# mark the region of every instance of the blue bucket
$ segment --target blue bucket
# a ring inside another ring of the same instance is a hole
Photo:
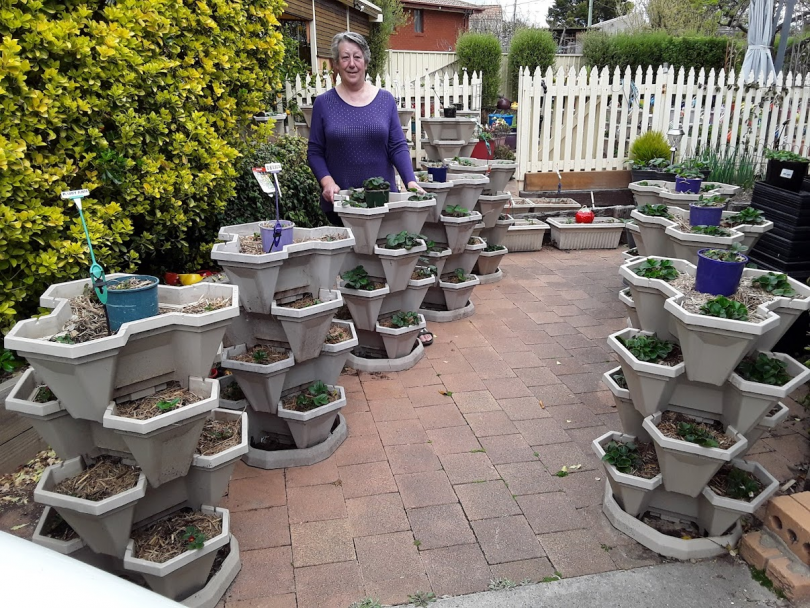
[[[158,300],[158,278],[150,275],[130,275],[107,280],[107,301],[106,306],[111,332],[114,333],[118,331],[122,324],[159,315]],[[114,289],[115,286],[130,279],[151,281],[151,285],[130,289]]]
[[[702,178],[694,178],[688,179],[677,176],[675,181],[676,183],[676,192],[691,194],[699,194],[702,182]]]
[[[277,221],[271,220],[260,225],[260,230],[263,252],[268,253],[281,251],[285,246],[293,243],[293,229],[295,225],[293,222],[286,220],[279,220],[281,225],[281,234],[277,243],[274,243],[274,229]]]
[[[433,176],[433,182],[446,182],[447,174],[447,167],[428,167],[427,170],[429,175]]]
[[[716,295],[730,296],[735,293],[739,285],[745,265],[748,261],[748,257],[740,254],[744,259],[739,262],[725,262],[705,257],[704,252],[715,248],[706,248],[698,251],[698,261],[696,275],[695,288],[698,292]]]
[[[719,226],[721,222],[723,210],[723,206],[719,206],[713,207],[690,204],[690,226]]]

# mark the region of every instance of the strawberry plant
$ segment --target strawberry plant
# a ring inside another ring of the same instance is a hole
[[[709,431],[697,424],[683,422],[679,422],[676,431],[678,436],[688,442],[697,444],[702,447],[718,448],[719,444]]]
[[[453,217],[464,217],[469,216],[471,212],[467,209],[463,207],[456,205],[450,205],[446,207],[442,213],[442,215]]]
[[[762,211],[751,207],[747,207],[742,210],[728,219],[727,222],[732,227],[743,224],[760,224],[764,222]]]
[[[750,501],[760,493],[762,487],[760,482],[750,473],[741,469],[734,467],[729,472],[726,479],[725,493],[727,497],[738,500]]]
[[[626,339],[620,339],[620,342],[629,350],[634,357],[640,361],[657,363],[667,358],[673,351],[675,344],[668,341],[659,339],[656,335],[638,335],[632,338]]]
[[[38,403],[47,403],[56,400],[56,397],[52,391],[46,386],[38,387],[34,400],[34,401]]]
[[[258,364],[267,364],[268,360],[268,355],[267,351],[260,349],[255,349],[252,355],[253,361]]]
[[[708,258],[725,262],[742,262],[746,260],[742,255],[743,252],[747,251],[747,246],[741,245],[738,243],[734,243],[726,249],[711,249],[703,252],[703,255]]]
[[[419,324],[419,318],[417,313],[412,311],[400,311],[393,314],[391,318],[391,324],[396,328],[403,328]]]
[[[716,226],[696,225],[698,226],[692,226],[690,230],[691,233],[707,235],[707,236],[724,237],[728,237],[732,234],[726,230]]]
[[[631,474],[632,470],[638,468],[642,462],[636,444],[632,442],[623,443],[615,441],[610,441],[605,448],[605,454],[602,458],[602,460],[614,466],[620,473]]]
[[[374,280],[370,278],[367,272],[363,266],[359,265],[353,269],[343,273],[342,277],[346,288],[350,289],[371,291],[375,289]]]
[[[657,205],[652,205],[648,204],[638,208],[639,212],[645,215],[653,217],[664,217],[670,219],[673,217],[669,213],[666,205],[661,204]]]
[[[365,191],[361,189],[354,189],[351,193],[347,202],[348,206],[359,208],[367,208],[368,205],[365,199]]]
[[[326,384],[319,380],[314,383],[305,391],[296,396],[295,403],[299,411],[307,411],[329,404],[330,391]]]
[[[500,251],[506,249],[506,247],[502,245],[489,245],[482,250],[485,252],[491,252]]]
[[[739,302],[729,299],[724,296],[718,296],[704,303],[699,309],[701,314],[714,317],[735,320],[748,321],[748,311],[745,305]]]
[[[416,266],[413,275],[418,279],[423,279],[431,277],[436,275],[437,271],[437,266],[428,264],[423,266]]]
[[[763,290],[776,296],[794,297],[796,293],[791,286],[785,274],[769,272],[752,280],[752,285],[756,286]]]
[[[402,231],[394,234],[388,234],[385,238],[385,247],[389,249],[404,249],[408,250],[420,245],[419,240],[426,238],[421,235],[410,233],[406,231]]]
[[[390,187],[390,183],[381,177],[373,177],[363,181],[363,189],[370,191],[389,191],[391,186]]]
[[[691,203],[693,205],[703,207],[716,207],[725,205],[725,201],[724,197],[718,195],[706,196],[701,194],[698,199],[698,200]]]
[[[167,412],[171,411],[177,407],[180,402],[180,398],[176,398],[169,400],[161,400],[156,403],[155,407],[162,412]]]
[[[660,279],[668,282],[675,279],[680,275],[679,271],[675,268],[670,260],[647,259],[634,270],[635,274],[642,277],[650,279]]]
[[[202,549],[206,540],[204,533],[194,526],[187,526],[184,531],[182,536],[183,540],[187,545],[188,549]]]
[[[783,361],[769,356],[760,352],[756,358],[750,357],[745,358],[734,371],[745,380],[753,382],[775,386],[782,386],[791,380],[791,376],[787,372],[786,365]]]

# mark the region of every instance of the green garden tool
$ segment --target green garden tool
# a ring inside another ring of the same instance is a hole
[[[89,233],[82,210],[82,198],[89,195],[89,190],[83,189],[81,190],[61,191],[61,199],[70,199],[74,203],[78,210],[89,248],[92,263],[89,272],[93,287],[98,298],[101,303],[106,305],[107,299],[107,284],[105,274],[103,268],[96,261]]]

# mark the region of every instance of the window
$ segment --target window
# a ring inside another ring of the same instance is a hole
[[[414,33],[424,33],[423,10],[417,9],[413,11]]]

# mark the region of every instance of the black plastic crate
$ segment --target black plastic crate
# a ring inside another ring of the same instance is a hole
[[[810,191],[803,191],[795,193],[771,186],[763,182],[756,182],[752,196],[752,206],[758,209],[765,211],[771,209],[802,219],[810,219]]]
[[[780,210],[774,207],[770,203],[752,202],[751,207],[762,211],[766,219],[773,221],[775,225],[802,227],[810,227],[810,216],[800,218],[795,215],[796,212]]]
[[[810,264],[803,262],[787,262],[773,257],[762,251],[757,249],[749,255],[750,262],[756,265],[761,269],[784,273],[795,279],[803,282],[810,278]]]
[[[810,266],[810,241],[792,241],[773,234],[769,232],[762,235],[762,236],[754,247],[754,251],[766,251],[770,255],[783,260],[793,262],[805,262]]]

